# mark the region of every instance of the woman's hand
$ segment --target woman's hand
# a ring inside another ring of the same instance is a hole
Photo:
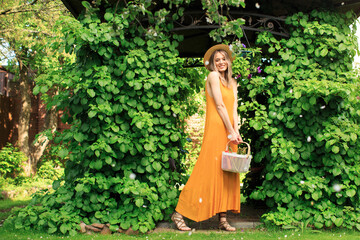
[[[236,145],[240,144],[242,140],[240,136],[241,135],[239,135],[236,133],[232,134],[229,134],[232,136],[229,136],[229,139],[231,143]]]
[[[230,140],[232,144],[236,144],[237,145],[243,142],[242,137],[241,137],[239,132],[236,133],[232,134],[231,133],[231,137]]]
[[[239,143],[239,144],[243,142],[243,140],[238,130],[237,135],[237,139]]]

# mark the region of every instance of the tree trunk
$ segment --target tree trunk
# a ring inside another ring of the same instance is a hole
[[[57,121],[58,117],[58,113],[56,107],[54,106],[49,110],[47,110],[45,117],[45,122],[41,133],[34,144],[31,148],[31,170],[32,174],[36,174],[37,168],[37,166],[43,153],[50,141],[49,137],[47,136],[45,132],[42,131],[46,130],[50,130],[52,134],[57,128],[58,123]]]
[[[30,147],[29,149],[29,129],[30,123],[31,103],[31,99],[29,89],[28,71],[26,67],[23,63],[22,60],[18,60],[20,73],[19,84],[20,82],[19,88],[21,100],[21,108],[19,116],[18,131],[18,144],[20,149],[28,158],[28,165],[24,168],[26,176],[30,176],[31,172]]]

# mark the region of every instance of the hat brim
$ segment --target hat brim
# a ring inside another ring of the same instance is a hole
[[[234,54],[230,49],[228,45],[224,44],[217,44],[219,45],[215,45],[208,49],[205,54],[204,57],[203,61],[206,68],[208,69],[210,58],[214,51],[215,52],[217,50],[223,50],[227,52],[231,61],[235,60],[236,56]]]

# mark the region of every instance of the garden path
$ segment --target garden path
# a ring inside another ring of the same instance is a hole
[[[256,206],[242,205],[241,212],[242,213],[236,214],[228,212],[228,222],[233,226],[238,229],[243,229],[254,228],[261,225],[260,218],[266,211],[266,209],[262,207]],[[201,222],[195,222],[185,218],[185,220],[189,227],[196,230],[218,230],[218,217],[217,215],[209,219]],[[160,222],[157,226],[154,232],[171,231],[176,229],[174,223],[166,222]]]

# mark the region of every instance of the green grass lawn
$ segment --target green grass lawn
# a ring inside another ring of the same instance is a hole
[[[237,240],[272,240],[270,239],[279,240],[279,239],[286,240],[336,240],[340,239],[351,240],[360,240],[360,236],[359,232],[344,230],[311,232],[310,230],[303,233],[294,231],[276,230],[266,230],[262,229],[258,230],[237,230],[237,232],[233,233],[215,230],[204,231],[206,230],[190,232],[182,232],[171,230],[160,232],[155,232],[147,234],[135,235],[130,236],[123,234],[102,235],[98,234],[86,235],[88,234],[79,234],[73,237],[68,236],[52,235],[35,231],[14,230],[7,226],[5,227],[0,227],[0,239],[5,240],[13,240],[52,239],[92,240],[128,240],[132,239],[155,240],[171,239],[204,240],[212,239]]]
[[[12,199],[1,200],[0,203],[0,222],[1,222],[7,218],[10,214],[11,210],[13,207],[17,207],[24,206],[28,204],[30,200],[30,198],[22,198],[20,199],[16,199],[12,200]]]
[[[170,229],[162,230],[162,233],[157,230],[148,234],[142,234],[130,236],[123,234],[102,235],[98,234],[79,234],[75,236],[52,235],[44,232],[40,232],[32,230],[27,231],[23,230],[16,230],[9,226],[0,226],[0,240],[12,240],[49,239],[94,240],[121,240],[138,239],[149,240],[178,239],[209,240],[207,239],[242,240],[309,240],[336,240],[340,239],[351,240],[360,240],[360,233],[356,231],[345,230],[323,231],[309,231],[301,232],[293,230],[271,229],[260,228],[258,229],[247,229],[243,230],[239,229],[235,233],[231,233],[217,230],[202,230],[191,232],[182,232]],[[10,199],[0,201],[0,222],[9,216],[11,208],[26,205],[31,200],[28,198],[10,200]]]

